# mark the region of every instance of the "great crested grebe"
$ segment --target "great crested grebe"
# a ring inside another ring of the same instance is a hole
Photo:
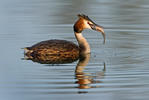
[[[79,58],[82,55],[90,53],[90,47],[87,41],[83,36],[81,32],[85,29],[90,29],[95,30],[101,32],[104,38],[104,44],[105,42],[105,35],[104,31],[102,27],[96,24],[87,16],[83,14],[78,14],[79,19],[76,22],[73,27],[74,29],[74,33],[79,45],[77,45],[69,41],[63,40],[49,40],[40,42],[30,47],[28,47],[24,48],[25,52],[25,55],[30,59],[38,59],[47,58],[46,60],[51,62],[55,62],[71,60],[75,60]]]

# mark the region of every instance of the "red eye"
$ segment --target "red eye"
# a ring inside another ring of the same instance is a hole
[[[86,22],[90,25],[92,24],[90,22]]]

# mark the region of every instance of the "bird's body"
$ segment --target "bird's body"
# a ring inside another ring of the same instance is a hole
[[[81,32],[86,28],[96,30],[102,32],[104,37],[104,32],[102,28],[96,24],[86,16],[82,14],[83,15],[77,15],[79,16],[79,20],[75,23],[74,28],[74,30],[75,36],[77,40],[79,45],[77,45],[72,42],[64,40],[49,40],[40,42],[30,47],[28,47],[24,48],[25,52],[25,54],[29,59],[33,59],[45,61],[49,61],[51,63],[60,63],[68,61],[70,61],[70,62],[78,59],[80,55],[84,55],[85,54],[90,53],[90,47],[87,41],[83,36]],[[104,38],[105,40],[105,37]]]
[[[79,47],[75,44],[72,42],[64,40],[59,40],[53,39],[55,40],[51,40],[43,41],[34,45],[30,47],[26,47],[25,50],[26,53],[25,53],[27,57],[31,58],[29,59],[34,59],[49,61],[52,63],[53,61],[53,63],[58,62],[63,62],[68,61],[70,62],[78,59],[79,57]]]

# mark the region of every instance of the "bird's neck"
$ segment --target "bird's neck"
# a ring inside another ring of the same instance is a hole
[[[81,54],[85,54],[90,53],[90,47],[87,41],[83,36],[82,33],[76,33],[75,31],[75,36],[77,40],[79,45],[80,51]]]
[[[81,73],[83,73],[84,68],[88,63],[90,59],[90,54],[87,54],[83,56],[81,57],[83,58],[79,58],[79,61],[76,67],[76,71],[75,69],[76,74]],[[79,76],[79,78],[80,78],[80,77]]]

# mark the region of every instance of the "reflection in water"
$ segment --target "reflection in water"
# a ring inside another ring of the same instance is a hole
[[[94,80],[98,78],[103,78],[104,74],[104,73],[106,70],[105,62],[104,65],[103,71],[95,73],[97,74],[95,75],[91,75],[93,74],[82,72],[84,71],[84,67],[88,64],[90,58],[90,54],[88,54],[86,55],[85,56],[80,58],[78,63],[76,67],[75,73],[78,85],[79,85],[78,88],[81,89],[85,89],[92,88],[94,87],[90,85],[96,83],[101,83],[101,81],[100,81]],[[95,86],[98,87],[100,86]]]
[[[79,59],[78,57],[74,59],[61,59],[55,60],[51,60],[51,58],[56,57],[55,55],[51,56],[53,55],[48,55],[37,57],[30,57],[26,55],[23,56],[26,56],[22,59],[28,60],[32,60],[33,62],[37,62],[43,64],[58,64],[71,63]]]
[[[106,65],[104,62],[103,65],[104,67],[102,71],[95,72],[94,74],[92,73],[88,73],[84,72],[85,67],[86,67],[89,62],[90,58],[90,54],[85,54],[87,55],[83,55],[76,60],[80,59],[79,60],[76,66],[75,73],[75,78],[77,79],[76,83],[78,84],[78,88],[77,86],[78,89],[82,89],[97,88],[101,86],[91,86],[94,84],[101,83],[103,82],[98,79],[102,79],[104,76],[104,74],[106,70]],[[27,59],[29,60],[33,60],[31,61],[36,62],[44,64],[55,64],[53,63],[57,64],[60,64],[60,62],[53,62],[46,60],[49,59],[50,58],[50,55],[49,58],[48,57],[47,55],[45,58],[43,56],[42,59],[35,59],[37,58]],[[61,62],[61,64],[66,63],[70,63],[69,59],[68,61]],[[72,60],[71,62],[73,62]]]

